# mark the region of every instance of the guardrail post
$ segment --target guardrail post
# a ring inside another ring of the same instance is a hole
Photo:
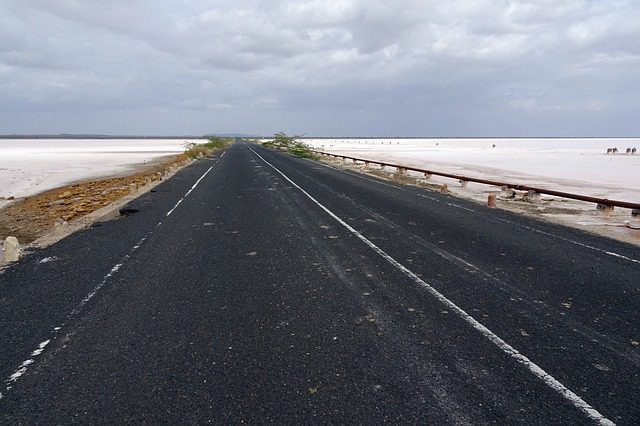
[[[4,248],[4,254],[3,258],[5,263],[8,263],[17,261],[20,259],[22,252],[18,241],[14,236],[10,236],[5,239]]]
[[[442,184],[440,187],[440,192],[444,194],[447,194],[449,192],[447,184]]]
[[[530,190],[529,190],[526,195],[526,201],[537,204],[541,202],[541,197],[540,193]]]
[[[516,193],[514,189],[508,187],[508,186],[504,186],[501,188],[502,190],[501,196],[505,198],[514,198]]]
[[[496,194],[490,194],[488,195],[487,206],[490,207],[496,207],[496,201],[497,197]]]
[[[598,203],[596,207],[597,209],[598,210],[606,213],[611,212],[614,210],[614,206],[612,205],[602,203]]]
[[[597,204],[597,209],[602,211],[609,212],[614,210],[614,206],[632,210],[632,216],[636,217],[640,216],[640,203],[636,203],[617,200],[612,200],[577,194],[568,193],[555,190],[534,187],[518,184],[511,186],[512,184],[496,181],[465,176],[456,174],[430,171],[411,167],[411,171],[424,174],[425,180],[429,180],[434,175],[458,180],[463,188],[467,187],[468,182],[472,182],[492,186],[502,186],[502,192],[495,196],[502,198],[513,199],[518,195],[514,187],[521,191],[528,191],[522,199],[528,202],[537,203],[541,203],[541,194],[546,194],[556,197],[567,198]],[[353,164],[364,163],[364,168],[367,169],[373,164],[379,165],[383,175],[389,175],[394,174],[398,177],[402,177],[407,176],[408,167],[394,164],[383,164],[374,160],[362,159],[335,154],[319,152],[322,155],[330,158],[334,158],[338,161],[342,160],[342,166],[347,167],[348,160],[352,160]],[[448,192],[446,185],[442,185],[443,192]],[[132,187],[131,192],[137,191],[137,187]],[[386,171],[387,167],[392,168],[390,173]],[[613,152],[618,151],[612,148]],[[418,179],[418,184],[422,181]],[[174,171],[175,167],[170,170]],[[384,144],[384,140],[380,143]]]

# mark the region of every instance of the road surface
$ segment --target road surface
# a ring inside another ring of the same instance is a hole
[[[255,145],[236,143],[218,158],[200,160],[128,206],[138,212],[75,234],[46,249],[33,252],[0,275],[0,423],[247,423],[612,424],[640,423],[640,254],[636,247],[416,188],[401,186],[267,150]]]

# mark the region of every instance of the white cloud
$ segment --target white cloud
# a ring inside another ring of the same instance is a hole
[[[0,4],[0,112],[0,134],[16,131],[63,131],[73,123],[75,109],[98,117],[106,110],[171,111],[183,111],[195,117],[207,117],[212,111],[226,114],[224,122],[202,118],[191,120],[193,132],[224,131],[268,132],[297,125],[307,132],[371,133],[364,127],[368,120],[332,120],[341,128],[326,127],[314,117],[356,114],[380,122],[385,116],[389,134],[457,134],[461,119],[473,124],[480,113],[498,128],[507,113],[526,125],[529,114],[547,114],[546,120],[571,123],[571,127],[549,126],[567,133],[582,134],[575,126],[580,113],[592,121],[595,113],[638,110],[637,68],[640,55],[640,5],[634,1],[470,0],[407,0],[396,3],[385,0],[282,1],[222,0],[127,1],[17,0]],[[28,120],[16,116],[34,110],[60,118],[60,108],[70,111],[55,129],[30,122],[31,129],[11,127]],[[157,120],[131,123],[133,114],[125,113],[113,133],[142,126],[153,134]],[[405,121],[419,110],[434,112],[440,117],[435,127],[426,120]],[[639,133],[639,124],[631,121],[616,133]],[[242,128],[210,129],[225,123],[241,123]],[[272,113],[273,128],[260,115],[266,109]],[[534,121],[524,132],[537,133],[540,124]]]

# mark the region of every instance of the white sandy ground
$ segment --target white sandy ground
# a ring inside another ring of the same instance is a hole
[[[146,193],[154,188],[165,180],[170,178],[184,167],[191,164],[192,159],[188,162],[166,171],[163,179],[150,182],[144,186],[139,188],[135,193],[127,195],[97,210],[63,225],[57,226],[49,232],[45,234],[26,246],[21,246],[22,256],[35,248],[44,248],[82,229],[86,229],[95,222],[111,220],[119,216],[119,209],[138,197]],[[4,272],[3,267],[7,265],[4,261],[4,242],[0,240],[0,274]],[[40,263],[46,263],[56,258],[44,258]]]
[[[141,139],[103,139],[97,140],[75,139],[7,139],[0,141],[0,209],[10,202],[5,199],[10,197],[21,198],[81,180],[118,175],[131,171],[135,166],[152,161],[160,157],[184,152],[184,145],[188,142],[203,142],[199,140]]]
[[[328,152],[471,176],[543,187],[582,194],[640,203],[640,153],[633,155],[624,154],[626,147],[640,148],[640,138],[625,139],[603,138],[599,139],[308,139],[304,141],[317,148]],[[7,197],[21,198],[81,180],[117,175],[129,172],[136,166],[163,156],[183,152],[185,143],[202,140],[139,139],[125,140],[61,140],[38,140],[0,140],[0,208],[8,203]],[[621,235],[628,240],[630,231],[635,244],[640,242],[640,232],[620,229],[625,220],[631,220],[629,209],[618,209],[607,215],[596,212],[593,204],[543,197],[543,203],[537,214],[558,221],[613,236]],[[447,184],[452,194],[484,202],[488,192],[495,192],[497,188],[470,183],[465,189],[451,179],[433,177],[430,182]],[[607,156],[606,149],[610,147],[617,147],[621,153]],[[510,208],[518,210],[518,203],[510,203]]]
[[[361,158],[517,184],[521,184],[604,198],[640,203],[640,151],[634,155],[625,154],[627,146],[640,149],[640,138],[557,139],[530,138],[524,139],[488,139],[303,139],[304,142],[321,151]],[[637,244],[640,244],[640,231],[624,228],[625,221],[631,221],[632,225],[640,226],[640,219],[631,217],[631,210],[618,208],[606,214],[596,211],[595,204],[543,196],[541,205],[535,206],[522,202],[499,202],[501,207],[532,213],[537,216]],[[498,191],[496,187],[469,183],[465,189],[455,180],[433,176],[428,183],[445,183],[454,195],[486,203],[488,193]],[[607,156],[606,149],[617,146],[619,153]]]
[[[326,152],[365,158],[475,177],[525,184],[600,197],[640,203],[640,151],[632,156],[620,152],[614,155],[606,155],[607,147],[616,147],[623,151],[628,147],[640,147],[640,138],[630,139],[381,139],[309,139],[303,141]]]

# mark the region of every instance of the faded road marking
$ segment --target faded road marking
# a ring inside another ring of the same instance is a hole
[[[250,147],[250,150],[292,185],[300,191],[325,212],[397,269],[416,283],[427,290],[432,296],[456,314],[505,353],[524,366],[545,384],[583,413],[594,422],[604,425],[614,425],[615,423],[605,417],[580,397],[557,380],[532,361],[486,327],[453,302],[392,257],[327,208],[301,187]]]
[[[134,245],[128,253],[115,265],[111,269],[95,287],[91,290],[67,316],[65,322],[59,326],[54,327],[50,333],[50,338],[39,344],[38,348],[31,352],[30,357],[17,367],[16,371],[5,380],[5,394],[0,392],[0,400],[11,390],[14,383],[25,374],[27,370],[35,361],[35,357],[39,356],[43,353],[44,349],[50,342],[54,341],[60,332],[67,323],[81,312],[86,304],[91,300],[124,265],[152,234],[154,230],[161,226],[163,222],[159,221],[156,226]],[[173,212],[182,202],[198,185],[213,168],[212,165],[195,183],[187,192],[165,216],[170,216]]]
[[[171,215],[176,209],[190,194],[206,176],[213,168],[215,166],[211,166],[195,183],[186,193],[175,205],[172,209],[167,212],[166,215],[167,217]]]
[[[496,220],[506,223],[538,233],[543,235],[552,237],[591,250],[605,254],[614,257],[636,264],[640,264],[640,260],[632,258],[613,252],[576,241],[557,235],[534,228],[524,225],[522,225],[512,221],[500,218],[496,218]]]

